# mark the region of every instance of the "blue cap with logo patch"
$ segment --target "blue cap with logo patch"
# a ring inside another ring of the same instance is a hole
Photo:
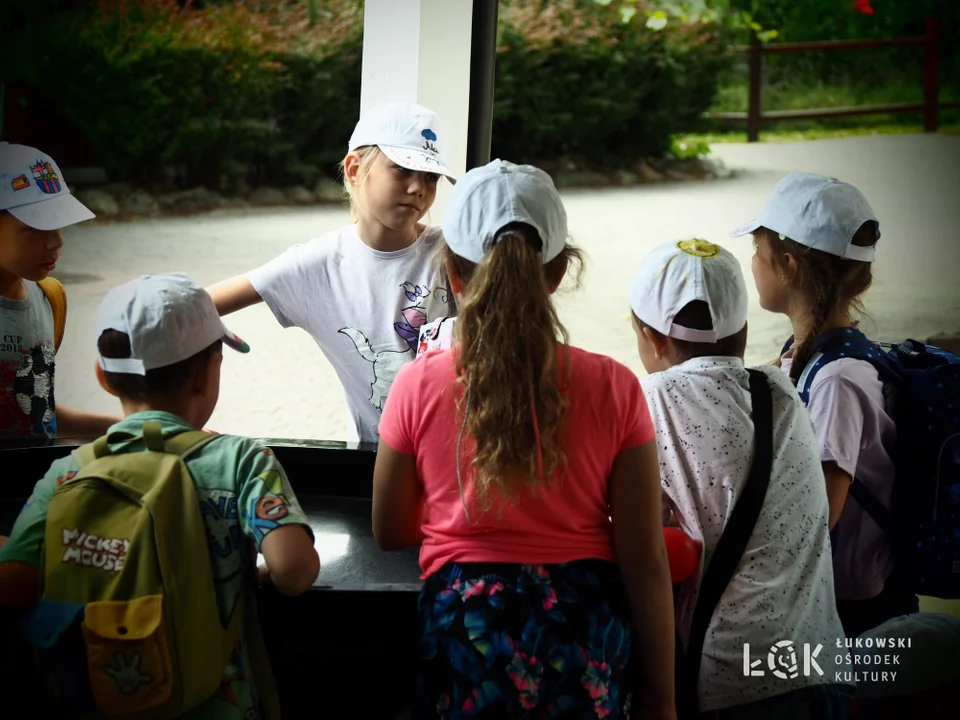
[[[32,147],[0,142],[0,210],[5,210],[25,224],[38,230],[56,230],[94,218],[94,214],[72,195],[63,178],[59,168],[50,156]]]

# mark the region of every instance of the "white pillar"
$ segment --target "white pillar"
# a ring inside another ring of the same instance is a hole
[[[465,172],[469,107],[471,39],[473,0],[365,0],[360,113],[371,107],[393,101],[415,102],[436,112],[445,134],[443,157],[449,168],[459,176]],[[450,188],[449,182],[441,181],[436,201],[427,220],[440,223]]]

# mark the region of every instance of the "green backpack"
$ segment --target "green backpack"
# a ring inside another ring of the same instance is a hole
[[[146,451],[111,454],[107,435],[74,451],[80,469],[57,488],[49,502],[43,556],[41,599],[35,613],[33,644],[37,646],[41,677],[48,684],[48,697],[64,716],[99,717],[173,718],[199,705],[217,691],[234,646],[244,608],[244,594],[238,599],[226,628],[221,625],[205,528],[195,486],[184,459],[218,436],[192,430],[164,440],[159,424],[145,422],[142,435]],[[127,434],[113,434],[109,441],[136,439]]]

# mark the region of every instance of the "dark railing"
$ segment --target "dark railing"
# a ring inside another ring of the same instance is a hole
[[[750,45],[732,47],[733,52],[748,54],[749,99],[747,112],[724,112],[710,114],[711,118],[747,123],[748,142],[758,142],[761,123],[773,121],[828,118],[875,114],[889,114],[911,112],[923,112],[925,132],[937,132],[940,108],[960,107],[960,101],[939,102],[940,46],[939,28],[935,19],[927,19],[925,36],[900,38],[762,44],[755,32],[751,32]],[[893,47],[922,46],[924,50],[924,101],[916,103],[896,103],[849,107],[784,110],[761,112],[762,67],[764,55],[797,52]]]

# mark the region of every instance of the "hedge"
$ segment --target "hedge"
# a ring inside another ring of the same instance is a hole
[[[363,9],[359,0],[319,0],[316,20],[312,23],[302,0],[204,3],[201,7],[175,0],[46,0],[47,11],[22,23],[7,43],[6,56],[31,58],[6,69],[6,80],[21,83],[61,106],[66,119],[90,140],[112,179],[147,184],[158,182],[167,166],[179,167],[181,183],[220,189],[225,178],[276,184],[312,183],[318,174],[334,175],[359,110]],[[717,79],[725,63],[719,27],[673,23],[658,32],[640,22],[622,23],[617,1],[602,5],[581,0],[505,0],[501,4],[492,152],[516,161],[550,164],[569,157],[593,166],[626,167],[644,157],[663,155],[669,149],[670,133],[693,130],[715,95]]]

